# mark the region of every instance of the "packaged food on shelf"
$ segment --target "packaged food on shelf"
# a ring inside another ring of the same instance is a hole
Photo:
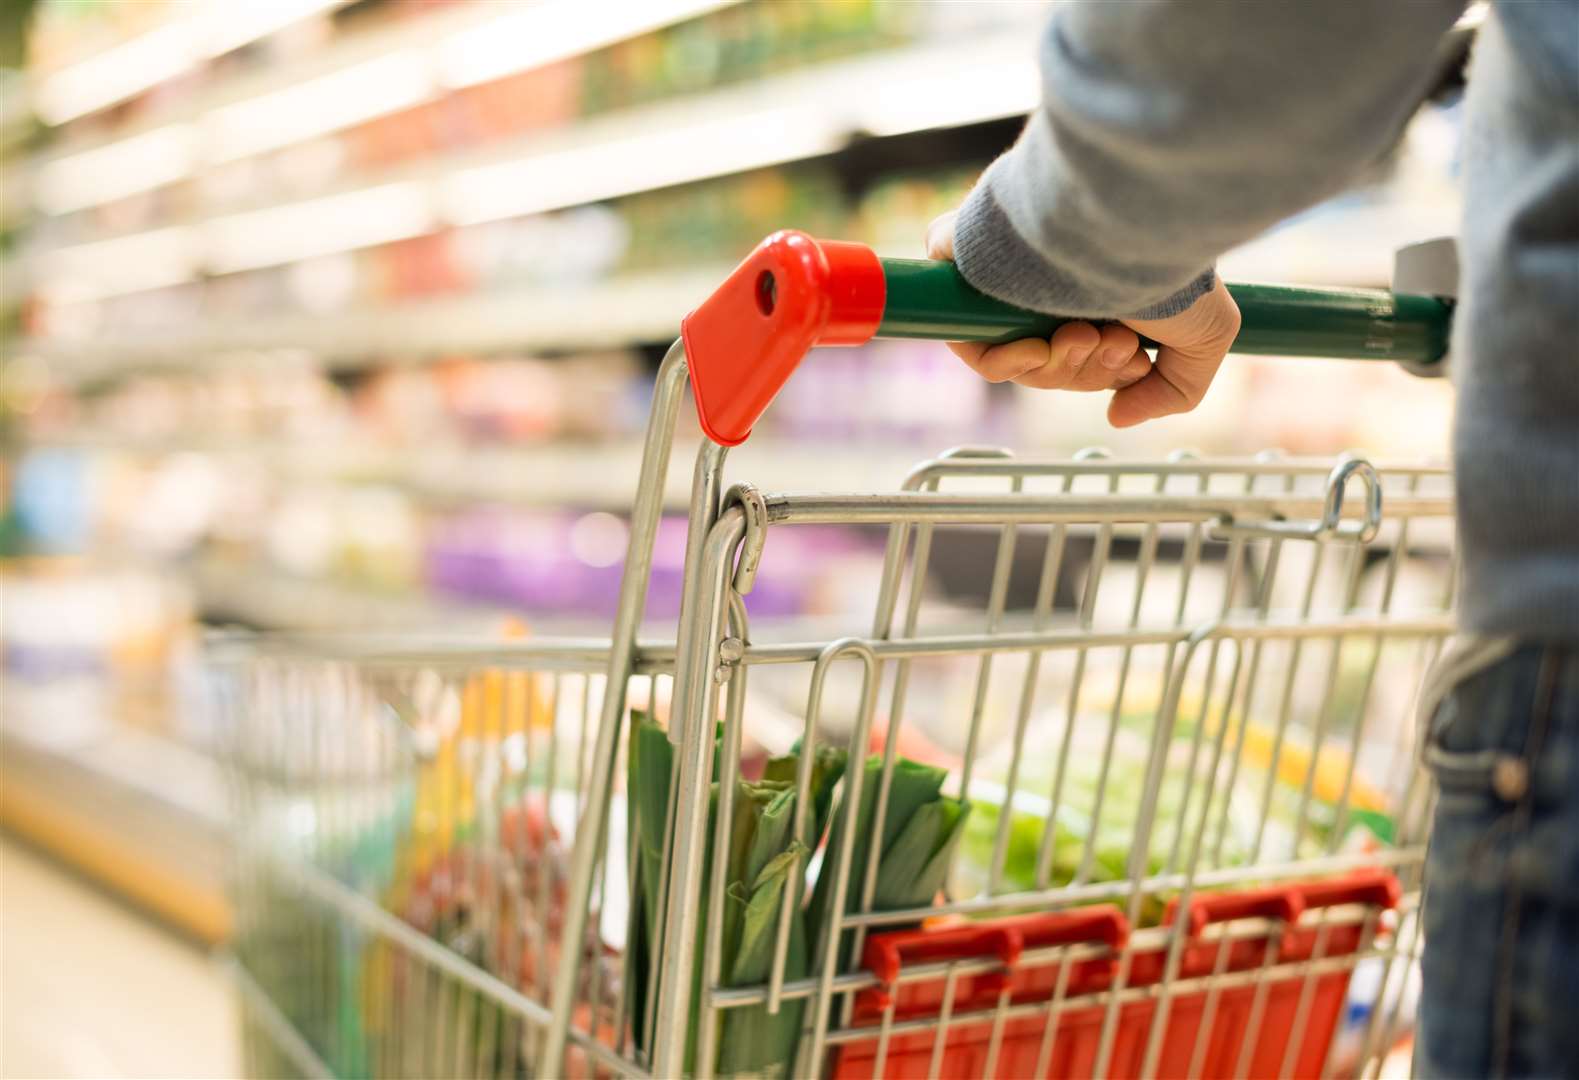
[[[907,5],[885,4],[864,0],[827,4],[787,4],[753,0],[592,52],[583,59],[582,114],[589,115],[769,74],[907,40],[915,20]]]
[[[967,166],[899,173],[877,179],[858,201],[852,226],[866,243],[882,253],[908,257],[921,257],[926,226],[937,216],[957,208],[974,185],[982,166],[974,163]]]
[[[157,27],[179,12],[182,5],[174,0],[153,0],[133,5],[110,2],[73,2],[69,0],[46,0],[37,4],[28,29],[29,62],[40,71],[51,71],[82,60],[125,39]]]
[[[571,512],[517,509],[485,505],[434,517],[427,534],[424,558],[426,584],[440,594],[517,605],[527,611],[611,616],[617,599],[626,538],[624,519],[604,511]],[[752,614],[766,618],[829,613],[849,602],[842,590],[828,586],[846,577],[851,562],[867,568],[881,559],[881,542],[837,527],[808,527],[778,541],[796,546],[805,575],[766,582],[751,597]],[[673,617],[680,608],[686,525],[682,515],[669,515],[659,526],[647,611],[651,617]]]
[[[453,233],[445,230],[383,245],[368,252],[372,279],[370,293],[386,302],[426,296],[462,292],[473,286],[473,278],[455,257]]]
[[[625,261],[631,238],[631,222],[612,204],[595,204],[551,213],[476,225],[453,231],[454,258],[481,290],[508,290],[514,288],[573,288],[613,276]]]
[[[345,131],[339,140],[345,151],[347,172],[372,171],[423,158],[430,158],[570,123],[582,113],[583,58],[571,57],[476,85],[464,87],[426,103],[375,118]]]
[[[882,340],[857,348],[819,349],[776,399],[774,409],[763,419],[762,429],[798,441],[836,440],[839,445],[939,446],[965,438],[1004,441],[1011,440],[1007,400],[947,352],[930,343]],[[881,410],[870,407],[875,400],[885,403]]]
[[[38,751],[68,755],[98,745],[125,729],[186,741],[201,738],[203,727],[191,724],[191,684],[197,664],[197,599],[189,582],[172,570],[79,556],[0,558],[0,685],[0,732]]]
[[[203,166],[189,181],[179,180],[107,202],[77,215],[89,228],[82,241],[142,229],[204,213],[226,213],[295,196],[303,197],[418,161],[441,161],[468,149],[571,124],[584,118],[901,43],[924,31],[924,20],[904,6],[855,0],[834,4],[779,4],[751,0],[631,37],[581,55],[558,58],[523,71],[451,90],[435,84],[415,103],[303,143]],[[260,39],[194,67],[184,75],[158,83],[102,117],[94,115],[73,123],[71,130],[99,127],[111,135],[127,116],[163,110],[267,64],[287,64],[391,16],[363,18],[362,4],[289,23]],[[432,5],[379,5],[413,18]]]
[[[28,683],[46,683],[79,676],[95,680],[150,680],[162,675],[169,659],[193,628],[193,596],[177,575],[99,565],[81,558],[59,558],[7,560],[0,573],[6,600],[0,615],[0,639],[8,682],[15,688]]]
[[[631,240],[621,269],[632,270],[731,262],[752,242],[746,238],[763,235],[788,224],[816,235],[833,235],[844,224],[846,200],[835,173],[826,166],[807,164],[761,170],[629,196],[610,204],[625,220]]]

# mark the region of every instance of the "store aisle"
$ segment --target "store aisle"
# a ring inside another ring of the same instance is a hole
[[[237,1076],[241,1067],[232,991],[221,969],[204,953],[8,837],[0,840],[0,1071],[0,1077]]]

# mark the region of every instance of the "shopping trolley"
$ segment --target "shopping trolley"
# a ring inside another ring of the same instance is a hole
[[[1097,449],[1049,462],[982,447],[944,452],[885,494],[776,494],[724,481],[724,464],[812,345],[851,345],[878,335],[986,340],[1048,334],[1057,323],[977,295],[948,264],[879,259],[864,247],[784,232],[767,239],[687,320],[657,374],[619,604],[610,640],[259,637],[216,642],[212,681],[236,784],[236,965],[253,1074],[441,1076],[1063,1076],[1376,1074],[1412,1018],[1429,784],[1415,767],[1410,700],[1451,624],[1453,557],[1450,476],[1438,466],[1284,457],[1127,461]],[[1231,286],[1245,318],[1237,352],[1441,362],[1451,303],[1420,294]],[[776,565],[774,536],[829,522],[868,531],[884,546],[871,621],[816,636],[751,620],[752,587]],[[705,435],[694,465],[681,611],[672,640],[638,641],[677,415],[689,385]],[[933,572],[963,538],[989,538],[974,588],[939,590]]]

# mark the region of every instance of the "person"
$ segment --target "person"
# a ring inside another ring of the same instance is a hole
[[[1458,397],[1453,439],[1460,558],[1459,637],[1445,652],[1424,695],[1424,757],[1440,788],[1426,868],[1425,933],[1417,1072],[1428,1076],[1579,1075],[1579,0],[1505,0],[1494,4],[1476,43],[1467,86],[1461,274],[1450,360]],[[1190,410],[1201,401],[1240,327],[1239,310],[1211,267],[1218,254],[1349,184],[1392,145],[1430,83],[1437,41],[1463,13],[1461,0],[1392,0],[1388,4],[1131,0],[1058,4],[1040,48],[1044,97],[1015,145],[988,168],[963,204],[928,229],[929,255],[952,260],[977,289],[1028,309],[1093,319],[1064,325],[1048,340],[950,346],[984,378],[1046,389],[1113,392],[1107,416],[1119,428]],[[1159,343],[1154,360],[1139,348],[1137,332]]]

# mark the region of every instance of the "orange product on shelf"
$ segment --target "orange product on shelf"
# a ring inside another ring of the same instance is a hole
[[[355,168],[381,166],[434,155],[441,145],[442,116],[432,103],[419,105],[370,120],[349,130],[346,134],[350,161]]]
[[[381,271],[378,291],[383,298],[401,298],[466,291],[474,286],[473,278],[456,256],[452,230],[447,230],[395,242],[376,249],[374,254]]]
[[[1345,1005],[1352,966],[1340,961],[1366,949],[1379,930],[1379,913],[1396,907],[1401,891],[1391,872],[1365,869],[1325,879],[1194,895],[1188,908],[1186,934],[1173,978],[1168,979],[1168,937],[1133,947],[1124,986],[1150,992],[1121,1004],[1107,1075],[1122,1078],[1140,1076],[1157,1009],[1167,1008],[1155,1073],[1164,1076],[1320,1075]],[[862,962],[884,985],[858,994],[851,1021],[859,1028],[923,1021],[927,1028],[845,1042],[834,1052],[833,1075],[838,1080],[967,1075],[1031,1077],[1047,1080],[1091,1075],[1099,1052],[1107,1004],[1101,994],[1115,986],[1131,930],[1117,906],[1100,906],[981,922],[875,934],[866,943]],[[976,961],[992,963],[986,971],[901,979],[907,967]],[[998,1010],[1064,1002],[1091,997],[1071,1008],[1000,1017]],[[1269,932],[1245,934],[1228,925],[1243,919],[1271,920]],[[1367,908],[1361,919],[1327,921],[1331,910],[1349,904]],[[1256,973],[1273,965],[1290,967],[1269,976],[1235,982],[1233,975]],[[1303,961],[1340,960],[1308,976]],[[1090,946],[1074,956],[1054,946]],[[1158,988],[1177,987],[1159,1003]],[[1310,911],[1321,913],[1314,923],[1299,918]],[[1177,917],[1177,903],[1169,906],[1167,924]],[[1001,1025],[996,1051],[992,1047],[996,1023]]]
[[[469,141],[485,141],[566,124],[580,114],[582,101],[580,58],[570,58],[456,92],[448,101],[456,131],[465,133]]]

